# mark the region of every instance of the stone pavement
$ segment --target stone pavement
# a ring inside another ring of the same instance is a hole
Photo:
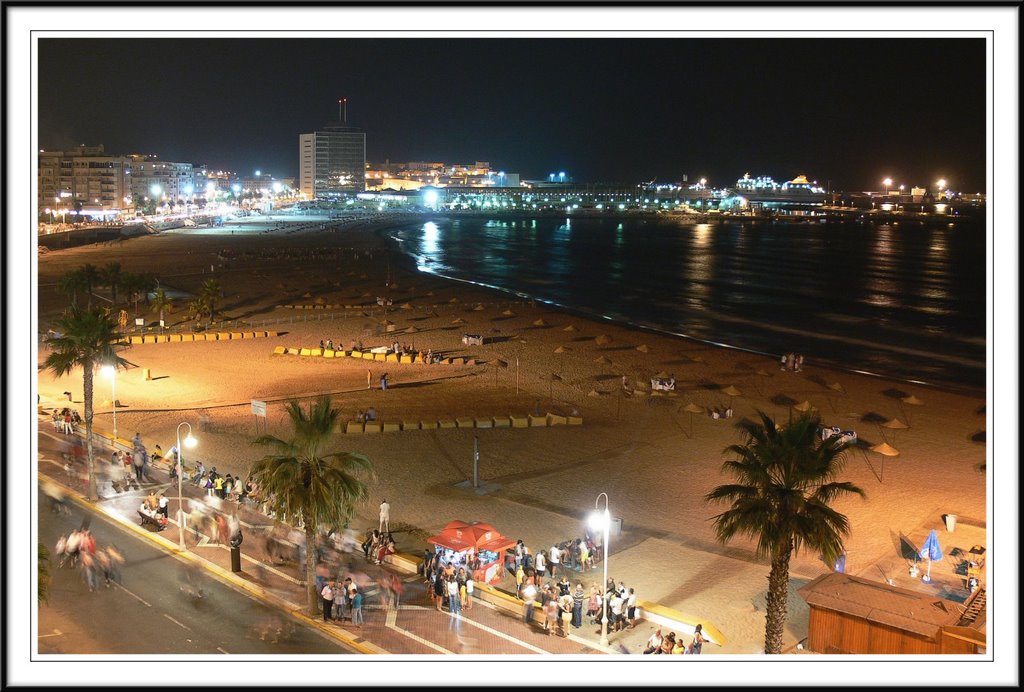
[[[351,574],[365,597],[363,625],[354,627],[350,622],[325,622],[305,616],[306,591],[300,563],[268,554],[265,536],[275,528],[275,522],[251,505],[225,501],[215,510],[205,501],[206,491],[185,480],[182,484],[182,503],[188,513],[200,506],[212,513],[237,516],[243,528],[241,572],[231,573],[230,549],[219,541],[214,525],[195,526],[186,520],[185,545],[188,553],[201,559],[205,567],[249,593],[272,602],[336,638],[369,653],[410,654],[554,654],[567,655],[640,653],[656,625],[639,621],[635,629],[609,634],[609,648],[599,646],[600,626],[586,623],[565,638],[547,634],[537,622],[528,625],[517,615],[476,599],[471,608],[456,617],[431,605],[422,575],[402,575],[403,591],[397,609],[382,602],[378,580],[392,571],[365,559],[361,551],[332,555],[323,565],[335,579]],[[114,483],[101,483],[97,509],[126,523],[131,523],[170,551],[178,545],[178,484],[169,480],[167,471],[158,465],[141,485],[122,483],[122,469],[113,469]],[[168,496],[170,522],[161,532],[142,525],[136,509],[150,492]],[[62,460],[40,458],[39,472],[75,492],[64,472]],[[100,440],[93,443],[99,479],[110,470],[111,449]],[[578,576],[585,585],[602,579],[602,570],[595,568],[585,575],[569,572],[573,584]],[[39,433],[60,439],[41,414]],[[514,580],[506,570],[500,589],[514,594]],[[422,552],[423,544],[398,546],[403,551]]]

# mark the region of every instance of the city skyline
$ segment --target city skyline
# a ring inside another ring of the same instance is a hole
[[[259,169],[281,178],[297,176],[299,164],[295,146],[298,136],[338,119],[337,100],[348,99],[348,123],[366,130],[368,161],[489,161],[528,180],[564,170],[580,182],[675,181],[705,177],[717,185],[728,185],[745,172],[785,179],[803,174],[835,189],[873,189],[885,178],[928,188],[940,177],[959,190],[985,189],[985,44],[979,39],[418,39],[214,39],[40,39],[39,146],[45,149],[102,142],[110,152],[157,151],[162,158],[246,172]],[[128,87],[133,95],[128,106],[102,89],[79,89],[91,74]],[[78,89],[75,109],[61,106]],[[112,60],[127,53],[133,60]]]

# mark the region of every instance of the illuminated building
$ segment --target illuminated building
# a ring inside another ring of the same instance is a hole
[[[347,118],[343,110],[344,102],[339,102],[339,121],[329,124],[314,132],[299,135],[299,152],[300,162],[299,189],[311,199],[328,199],[354,195],[365,190],[366,151],[366,136],[362,129],[347,124]]]
[[[112,216],[131,206],[131,160],[127,157],[106,155],[103,145],[88,146],[82,145],[62,151],[40,151],[38,155],[38,208],[41,213],[48,209],[67,218],[72,211],[91,216]]]

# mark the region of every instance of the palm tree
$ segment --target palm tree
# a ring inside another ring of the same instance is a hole
[[[148,293],[153,287],[155,283],[155,276],[148,274],[126,273],[123,277],[121,283],[122,287],[130,294],[130,298],[134,304],[134,312],[136,317],[138,313],[138,302],[145,298],[148,303]]]
[[[209,316],[208,327],[212,320],[216,311],[216,306],[221,296],[222,289],[219,281],[215,279],[208,279],[203,282],[199,298],[203,301]]]
[[[356,476],[361,472],[374,473],[366,456],[345,452],[324,453],[331,440],[340,411],[331,407],[331,398],[325,395],[304,410],[297,401],[288,402],[286,409],[293,430],[290,438],[286,440],[270,435],[259,436],[253,443],[269,447],[273,451],[254,463],[250,475],[262,497],[267,498],[274,513],[288,517],[301,516],[306,536],[306,564],[308,609],[311,617],[317,614],[318,598],[314,576],[317,529],[320,525],[342,526],[351,518],[355,503],[367,497],[367,486]]]
[[[120,262],[111,262],[104,266],[100,272],[102,283],[110,288],[112,305],[117,305],[117,290],[121,287],[126,274],[122,272]]]
[[[70,271],[64,274],[58,281],[57,287],[59,292],[70,296],[72,300],[72,305],[77,305],[77,299],[79,292],[87,292],[87,286],[86,277],[80,269]]]
[[[162,332],[163,328],[165,313],[173,312],[174,305],[173,301],[168,295],[165,289],[159,287],[155,292],[151,302],[151,310],[158,313]]]
[[[100,270],[95,266],[90,263],[85,263],[74,272],[80,274],[87,296],[87,305],[91,306],[94,288],[101,284],[101,277]]]
[[[88,491],[89,499],[94,500],[98,499],[94,467],[92,436],[93,406],[93,369],[103,363],[118,368],[124,368],[130,363],[116,354],[116,347],[124,345],[116,326],[107,313],[98,308],[81,308],[73,305],[58,322],[60,336],[48,339],[47,344],[51,350],[44,362],[44,367],[59,377],[67,375],[77,368],[82,368],[86,433],[86,444],[89,482]]]
[[[740,483],[719,486],[705,496],[705,502],[731,501],[731,508],[713,518],[716,537],[722,544],[739,535],[757,539],[757,557],[770,559],[766,612],[765,653],[781,653],[787,605],[790,557],[803,548],[819,551],[827,564],[833,564],[843,552],[843,538],[849,534],[848,518],[828,506],[837,498],[850,494],[865,496],[864,491],[851,483],[834,481],[845,464],[845,450],[851,445],[836,436],[822,442],[816,432],[820,421],[814,414],[805,414],[780,430],[768,415],[759,411],[760,423],[748,421],[741,425],[748,435],[746,444],[728,446],[724,452],[735,454],[739,459],[725,461],[722,468],[736,477]]]
[[[45,544],[39,541],[38,546],[37,564],[38,584],[37,601],[41,603],[47,603],[49,587],[51,581],[49,551]]]

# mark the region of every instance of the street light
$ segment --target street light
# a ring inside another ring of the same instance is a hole
[[[177,452],[177,458],[176,462],[178,465],[177,473],[178,477],[178,499],[179,503],[178,512],[179,536],[179,547],[183,550],[185,549],[184,526],[184,515],[182,497],[182,479],[185,469],[182,450],[180,431],[183,425],[188,427],[188,435],[185,440],[186,446],[191,449],[196,446],[197,440],[192,435],[191,425],[187,422],[183,422],[178,425],[176,430]]]
[[[595,500],[595,510],[590,517],[590,527],[595,530],[603,530],[603,568],[604,578],[602,584],[602,626],[600,642],[601,646],[608,646],[607,626],[608,620],[608,602],[607,594],[608,572],[608,551],[609,535],[611,519],[608,506],[608,493],[601,492]],[[605,496],[605,505],[604,510],[600,512],[599,503],[601,496]]]
[[[116,367],[112,365],[104,365],[101,370],[104,375],[111,378],[112,390],[112,399],[113,435],[115,443],[117,438],[116,407],[117,409],[116,388]]]
[[[884,186],[885,186],[886,195],[888,195],[888,192],[889,188],[892,184],[892,179],[887,177],[882,181]]]

